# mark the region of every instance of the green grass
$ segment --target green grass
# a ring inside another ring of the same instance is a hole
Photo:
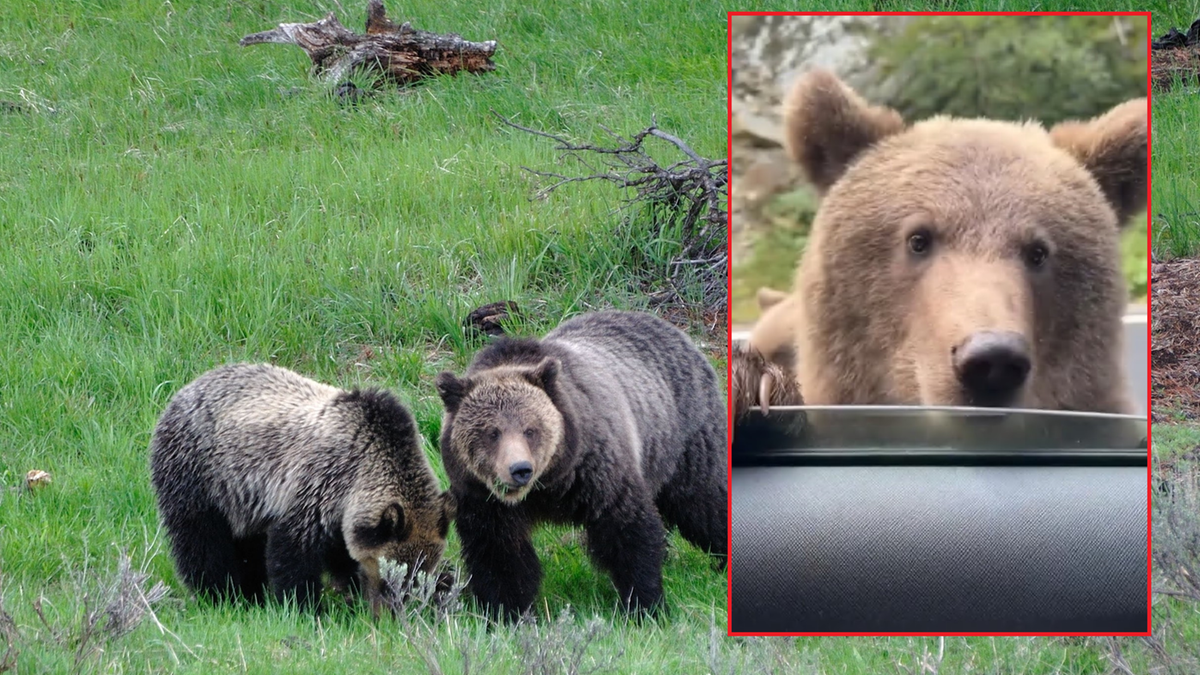
[[[792,287],[795,270],[805,247],[811,221],[816,212],[818,200],[809,188],[801,188],[778,196],[764,207],[763,214],[769,225],[754,234],[750,250],[745,260],[732,268],[731,313],[735,325],[754,321],[760,313],[755,294],[761,287],[770,287],[779,290],[788,290]]]
[[[1176,83],[1168,93],[1155,95],[1153,99],[1152,157],[1154,178],[1151,197],[1153,208],[1152,245],[1156,255],[1166,258],[1194,256],[1200,251],[1200,186],[1187,159],[1194,153],[1195,138],[1198,130],[1195,121],[1200,114],[1200,105],[1196,100],[1197,87],[1195,81],[1187,83]],[[1150,3],[1156,34],[1163,34],[1170,26],[1185,31],[1196,18],[1200,18],[1200,2],[1171,2],[1159,1]]]
[[[935,644],[930,638],[745,640],[726,638],[725,582],[701,553],[674,536],[664,575],[671,615],[657,625],[628,625],[614,609],[616,594],[586,560],[575,533],[562,527],[540,530],[535,540],[547,570],[538,628],[489,628],[466,611],[423,629],[388,618],[374,625],[359,607],[314,616],[282,607],[209,606],[189,598],[175,577],[149,489],[146,447],[156,418],[175,391],[208,368],[232,360],[268,360],[336,385],[388,385],[412,408],[440,473],[434,446],[442,410],[430,382],[437,370],[462,367],[479,345],[463,338],[458,325],[470,307],[501,299],[515,299],[528,314],[521,331],[538,334],[573,313],[599,307],[646,308],[645,290],[665,261],[660,245],[619,239],[621,195],[602,185],[576,185],[531,202],[535,183],[520,167],[555,168],[553,143],[501,127],[488,113],[493,109],[526,125],[600,143],[603,125],[626,134],[657,120],[708,158],[724,154],[725,6],[664,0],[463,4],[419,0],[388,8],[418,28],[500,41],[495,74],[446,79],[342,109],[307,77],[308,57],[290,45],[236,46],[239,37],[284,22],[315,20],[332,8],[349,28],[362,25],[365,3],[256,0],[216,3],[145,0],[36,0],[7,7],[0,28],[0,100],[23,102],[31,113],[0,113],[0,557],[0,598],[19,630],[17,673],[73,671],[83,608],[103,592],[121,549],[172,591],[151,620],[81,659],[79,669],[130,672],[436,672],[427,657],[447,672],[494,672],[523,672],[536,645],[580,645],[593,617],[602,629],[578,660],[620,672],[746,672],[780,661],[832,673],[889,672]],[[959,637],[946,641],[946,672],[1090,673],[1105,668],[1097,642]],[[35,494],[13,489],[30,468],[50,471],[53,484]],[[859,1],[832,9],[871,9]],[[569,609],[564,627],[551,620]]]
[[[1152,426],[1152,431],[1156,452],[1161,452],[1165,455],[1177,454],[1200,446],[1200,426],[1185,424],[1156,424]]]
[[[1200,562],[1195,542],[1200,530],[1200,520],[1196,515],[1200,509],[1200,471],[1196,451],[1200,446],[1200,427],[1192,423],[1176,424],[1153,424],[1152,431],[1154,466],[1153,486],[1167,480],[1173,489],[1167,496],[1157,490],[1152,491],[1154,522],[1152,548],[1156,561],[1155,587],[1178,591],[1193,586]],[[1200,603],[1175,596],[1161,595],[1156,598],[1154,621],[1159,625],[1169,625],[1169,639],[1176,646],[1173,652],[1187,652],[1194,663],[1183,670],[1195,671],[1195,660],[1200,659],[1200,652],[1193,645],[1200,645]],[[1170,561],[1159,566],[1159,557]]]
[[[117,546],[138,553],[150,539],[159,541],[144,564],[180,600],[159,611],[178,641],[147,625],[93,659],[152,671],[171,666],[199,673],[241,661],[331,670],[412,668],[416,662],[403,637],[350,611],[323,621],[280,609],[211,608],[186,599],[159,531],[145,452],[156,417],[181,385],[222,361],[266,359],[335,385],[389,385],[412,407],[440,473],[434,447],[442,409],[431,382],[439,369],[461,369],[480,344],[464,338],[458,326],[472,307],[502,299],[516,300],[527,314],[521,332],[539,334],[573,313],[605,307],[644,309],[671,247],[619,238],[622,194],[605,185],[572,185],[536,202],[530,198],[538,184],[520,167],[558,169],[553,142],[505,128],[490,110],[526,125],[592,142],[607,141],[602,125],[628,135],[656,121],[707,157],[723,156],[724,16],[671,2],[493,3],[478,8],[441,2],[390,3],[395,17],[423,29],[499,41],[496,73],[443,79],[343,109],[308,77],[308,57],[292,45],[236,46],[240,37],[284,22],[314,20],[331,8],[352,29],[362,26],[366,3],[250,2],[208,3],[80,0],[9,7],[0,30],[0,99],[26,104],[27,113],[0,114],[0,447],[2,484],[16,486],[29,468],[50,471],[54,485],[36,495],[6,490],[0,498],[0,564],[5,602],[27,639],[19,663],[24,672],[60,670],[71,653],[28,636],[45,634],[30,604],[43,593],[67,620],[81,609],[73,571],[115,563]],[[670,636],[681,632],[705,641],[710,625],[725,625],[725,579],[700,552],[675,538],[665,574],[674,616],[656,640],[624,627],[612,639],[633,663],[683,658]],[[552,527],[536,537],[548,571],[541,606],[553,616],[566,607],[613,621],[616,594],[566,529]],[[477,630],[483,624],[465,616],[444,630]],[[649,147],[665,162],[679,159],[666,144]],[[280,647],[287,636],[325,649]]]
[[[1154,132],[1152,148],[1154,179],[1152,186],[1152,202],[1155,213],[1152,236],[1155,254],[1165,258],[1194,256],[1200,249],[1200,185],[1188,159],[1194,154],[1195,139],[1200,130],[1196,122],[1200,117],[1200,105],[1197,101],[1195,85],[1188,86],[1176,85],[1169,94],[1156,96],[1153,105]]]

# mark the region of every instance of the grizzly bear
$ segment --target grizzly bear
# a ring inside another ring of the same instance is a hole
[[[149,449],[153,485],[178,572],[186,585],[198,594],[212,599],[237,594],[258,602],[269,586],[278,600],[294,597],[300,606],[311,606],[320,594],[323,572],[340,588],[364,588],[374,614],[383,606],[385,586],[379,570],[381,559],[408,565],[409,571],[431,571],[441,559],[454,505],[449,491],[443,492],[420,445],[412,414],[388,392],[373,389],[346,391],[307,379],[291,371],[267,364],[233,364],[212,369],[178,391],[158,421]]]
[[[796,366],[800,393],[809,405],[880,404],[1003,406],[1117,413],[1131,413],[1122,360],[1122,318],[1128,297],[1121,270],[1120,227],[1145,207],[1147,183],[1147,100],[1130,100],[1091,120],[1063,122],[1048,130],[1036,123],[935,117],[909,125],[891,108],[870,105],[831,73],[816,69],[802,76],[784,102],[786,149],[822,197],[793,285]]]
[[[504,338],[478,352],[462,378],[445,371],[435,380],[446,411],[439,445],[457,505],[457,525],[470,592],[491,617],[512,620],[529,610],[540,588],[542,568],[531,541],[531,529],[542,521],[575,524],[585,528],[588,552],[596,565],[608,573],[625,609],[639,616],[656,613],[663,605],[662,570],[667,526],[674,526],[689,541],[714,555],[723,569],[726,550],[727,495],[726,442],[727,412],[714,369],[683,332],[650,313],[607,311],[580,315],[561,324],[540,340]]]

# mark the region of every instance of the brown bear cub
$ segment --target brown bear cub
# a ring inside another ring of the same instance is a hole
[[[1122,317],[1129,297],[1121,271],[1119,228],[1145,207],[1147,182],[1147,101],[1143,98],[1128,101],[1091,120],[1060,123],[1047,131],[1037,123],[936,117],[909,125],[893,109],[870,105],[829,72],[815,70],[801,77],[784,103],[787,150],[823,197],[796,276],[790,305],[797,334],[795,357],[800,394],[810,405],[891,404],[1005,406],[1117,413],[1131,413],[1122,358]]]
[[[288,370],[265,364],[234,364],[213,369],[178,391],[157,423],[150,446],[151,478],[178,572],[189,589],[212,599],[237,594],[257,602],[269,586],[278,600],[294,596],[300,606],[311,606],[320,595],[323,572],[340,588],[364,588],[374,613],[382,607],[385,590],[379,563],[385,559],[429,573],[441,559],[454,505],[449,491],[443,492],[419,443],[413,416],[389,392],[373,390],[345,391],[313,381]]]
[[[727,413],[715,371],[683,332],[651,314],[609,311],[587,314],[568,320],[541,339],[502,339],[478,353],[462,379],[443,371],[436,382],[446,410],[440,447],[457,505],[457,524],[470,592],[491,616],[514,620],[530,608],[539,590],[543,570],[531,541],[531,528],[544,521],[584,526],[590,557],[610,577],[626,609],[639,614],[652,613],[662,605],[662,568],[668,526],[675,526],[688,541],[715,555],[723,569],[726,551],[727,494],[726,443]]]

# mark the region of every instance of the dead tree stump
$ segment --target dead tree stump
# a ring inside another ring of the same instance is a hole
[[[491,59],[496,49],[496,41],[476,42],[466,41],[456,34],[438,34],[415,29],[407,22],[397,25],[387,17],[381,0],[369,0],[365,35],[353,33],[340,24],[332,12],[319,21],[311,23],[284,23],[274,29],[245,36],[238,43],[243,46],[267,43],[293,44],[306,51],[313,63],[313,73],[329,85],[337,85],[355,70],[376,75],[383,80],[404,86],[425,78],[442,74],[454,75],[462,71],[473,73],[490,72],[496,68]]]

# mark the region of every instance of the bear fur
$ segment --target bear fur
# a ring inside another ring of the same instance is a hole
[[[210,370],[177,392],[158,421],[149,449],[153,485],[178,572],[187,586],[204,597],[215,598],[236,594],[258,602],[269,587],[280,600],[293,595],[302,607],[316,601],[326,571],[337,588],[364,587],[373,612],[378,613],[386,588],[379,569],[381,558],[409,565],[409,571],[431,571],[440,561],[453,511],[452,495],[441,488],[420,445],[412,414],[388,392],[376,390],[343,391],[269,364],[232,364]]]
[[[746,420],[751,408],[758,407],[765,416],[772,406],[799,406],[805,404],[797,385],[794,371],[790,366],[768,358],[750,344],[735,343],[731,348],[730,361],[733,420],[734,426],[730,431],[730,440],[734,439],[737,427]]]
[[[763,287],[758,290],[756,295],[760,310],[760,316],[751,329],[748,340],[748,345],[770,360],[789,370],[795,368],[795,342],[798,331],[795,321],[799,311],[797,298],[792,294],[767,287]]]
[[[609,311],[581,315],[565,322],[541,339],[502,339],[478,353],[462,378],[443,371],[436,381],[445,409],[440,448],[458,508],[456,521],[470,592],[491,616],[512,620],[529,610],[540,588],[542,567],[531,542],[532,527],[543,522],[571,523],[585,528],[588,552],[594,563],[610,576],[625,609],[638,614],[653,613],[663,605],[662,568],[668,526],[675,526],[687,540],[716,556],[723,570],[726,551],[727,496],[726,409],[715,371],[683,332],[651,314]]]
[[[745,344],[733,344],[730,354],[731,385],[734,426],[730,435],[732,441],[737,425],[743,421],[752,407],[759,407],[764,415],[768,413],[771,406],[791,406],[804,404],[795,379],[795,342],[798,332],[795,322],[799,309],[795,306],[798,301],[796,295],[763,286],[756,295],[761,314],[751,329]]]
[[[1008,406],[1130,414],[1122,352],[1122,316],[1129,298],[1121,270],[1119,229],[1145,207],[1147,195],[1147,100],[1128,100],[1092,120],[1061,123],[1048,130],[1036,123],[935,117],[909,125],[892,109],[868,104],[830,72],[815,70],[802,75],[784,102],[786,150],[823,197],[793,284],[792,324],[797,330],[795,358],[800,392],[809,405],[888,404]]]

